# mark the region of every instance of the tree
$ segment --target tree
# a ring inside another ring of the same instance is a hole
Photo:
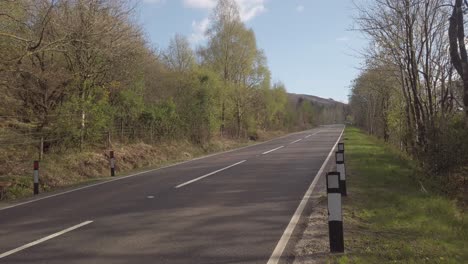
[[[359,14],[356,20],[360,30],[370,38],[372,44],[366,51],[366,67],[353,84],[350,102],[355,122],[368,131],[383,138],[405,150],[421,163],[428,171],[438,175],[448,176],[449,171],[459,168],[460,164],[466,163],[466,133],[460,127],[468,127],[467,113],[462,115],[459,109],[467,106],[468,65],[464,31],[463,13],[467,3],[462,0],[376,0],[370,5],[358,7]],[[457,92],[460,87],[463,92]],[[463,104],[458,103],[463,99]]]
[[[7,100],[14,102],[16,107],[6,106],[5,111],[11,111],[36,124],[36,130],[40,131],[50,123],[50,116],[56,107],[62,102],[67,90],[67,86],[71,80],[63,66],[63,61],[57,60],[56,56],[60,56],[60,51],[68,41],[66,36],[57,36],[52,22],[57,13],[58,3],[54,1],[42,0],[38,1],[1,1],[0,6],[0,23],[2,27],[0,31],[0,90]]]
[[[434,134],[439,114],[445,114],[451,99],[447,94],[450,94],[453,87],[450,81],[450,67],[447,54],[448,44],[445,37],[447,14],[443,9],[443,0],[387,0],[383,1],[379,0],[371,6],[360,7],[360,13],[357,21],[361,30],[371,37],[372,43],[369,56],[399,70],[400,85],[405,103],[405,117],[408,131],[410,148],[414,153],[425,152],[429,138]]]
[[[208,41],[206,46],[200,48],[195,54],[185,36],[175,35],[165,50],[159,51],[149,46],[139,26],[134,23],[132,1],[120,0],[0,0],[0,101],[0,116],[12,116],[12,133],[29,131],[33,142],[43,138],[53,138],[56,146],[77,147],[93,146],[112,135],[121,135],[112,139],[127,143],[131,140],[148,140],[152,142],[169,138],[188,139],[197,144],[204,144],[210,140],[220,131],[224,135],[242,138],[255,138],[258,130],[297,128],[297,108],[291,107],[284,84],[271,85],[271,76],[264,51],[258,47],[254,31],[242,22],[236,0],[220,0],[211,17],[211,25],[206,34]],[[308,126],[320,119],[314,114],[300,125]],[[311,112],[318,110],[311,105]]]
[[[461,78],[463,82],[463,100],[465,111],[465,125],[468,129],[468,56],[466,48],[466,42],[464,24],[464,11],[463,7],[464,3],[468,8],[468,2],[461,0],[455,0],[453,7],[452,14],[449,21],[449,26],[448,30],[450,47],[450,55],[452,63],[457,72]]]
[[[85,0],[81,1],[62,1],[59,7],[60,11],[55,24],[59,25],[57,32],[62,35],[70,36],[69,44],[65,47],[63,54],[68,70],[73,78],[70,93],[81,98],[81,102],[85,102],[94,97],[95,87],[105,88],[112,81],[121,80],[124,84],[126,78],[133,80],[127,73],[126,64],[134,60],[142,57],[142,48],[143,42],[139,29],[128,22],[132,9],[122,0],[115,1],[105,0]],[[80,141],[80,146],[84,143],[85,136],[87,113],[85,103],[81,107],[81,125],[82,135]]]
[[[44,133],[44,129],[56,120],[59,110],[61,115],[70,115],[71,120],[76,120],[76,111],[64,114],[61,105],[71,100],[81,110],[79,122],[81,129],[81,146],[86,136],[87,113],[88,104],[101,103],[101,99],[108,99],[110,83],[116,83],[120,87],[142,77],[134,71],[130,72],[128,68],[145,55],[146,48],[139,28],[129,22],[132,8],[123,0],[114,1],[108,0],[84,0],[80,1],[62,0],[43,0],[35,1],[24,0],[20,1],[2,1],[1,6],[5,7],[0,14],[0,20],[8,25],[0,30],[0,55],[2,59],[0,63],[0,89],[5,89],[7,97],[16,103],[15,114],[20,115],[24,121],[33,122],[38,133]]]
[[[355,119],[355,123],[364,128],[371,134],[381,137],[387,142],[390,140],[390,125],[389,120],[390,112],[394,110],[391,108],[390,103],[393,98],[399,97],[398,82],[398,76],[395,69],[388,65],[376,64],[378,65],[371,65],[356,78],[353,83],[350,98],[350,105]]]
[[[264,86],[259,89],[259,93],[256,98],[256,101],[254,102],[256,115],[256,119],[261,129],[265,130],[276,129],[280,129],[287,126],[285,119],[288,106],[288,99],[286,89],[284,84],[280,82],[276,82],[271,88],[268,86]]]
[[[190,49],[190,44],[188,40],[184,35],[176,34],[174,38],[170,40],[169,46],[166,51],[162,53],[163,61],[167,67],[173,71],[180,73],[185,73],[193,69],[195,65],[195,56],[191,48]]]
[[[248,118],[245,113],[249,112],[249,108],[253,100],[254,90],[261,86],[264,81],[269,83],[269,72],[266,66],[266,59],[262,51],[258,50],[254,33],[252,29],[247,29],[240,19],[239,8],[234,0],[220,0],[214,10],[211,18],[212,24],[206,33],[208,37],[208,45],[198,51],[202,59],[202,64],[217,72],[223,81],[224,85],[224,89],[220,99],[222,107],[221,116],[221,133],[224,134],[227,120],[229,117],[228,108],[232,107],[235,126],[235,134],[240,137],[242,131],[246,129]]]

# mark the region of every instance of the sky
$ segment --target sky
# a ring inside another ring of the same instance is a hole
[[[354,10],[352,0],[235,0],[240,7],[241,17],[247,27],[252,28],[256,35],[258,47],[263,49],[268,59],[268,64],[271,71],[273,82],[280,81],[286,85],[288,92],[314,95],[326,98],[332,98],[338,101],[347,102],[351,81],[357,77],[361,63],[360,51],[367,45],[366,41],[360,33],[352,30]],[[166,48],[171,38],[177,33],[187,36],[194,48],[206,43],[204,32],[210,25],[209,18],[213,8],[216,4],[216,0],[143,0],[138,6],[139,22],[143,27],[148,38],[153,46],[162,49]]]

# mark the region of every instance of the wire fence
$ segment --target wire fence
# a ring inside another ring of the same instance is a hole
[[[169,122],[148,124],[138,120],[129,120],[113,119],[111,124],[99,124],[100,120],[94,120],[90,115],[84,125],[80,122],[81,115],[73,114],[69,115],[49,115],[45,117],[51,118],[51,125],[45,125],[37,120],[30,119],[29,115],[0,115],[0,182],[3,176],[15,176],[30,172],[33,160],[50,161],[66,158],[70,153],[91,152],[100,152],[108,154],[110,150],[127,144],[142,143],[154,145],[167,140],[184,138],[193,140],[190,133],[205,133],[198,128],[189,128]],[[55,121],[57,117],[74,118],[80,118],[64,124]]]
[[[153,143],[165,135],[153,127],[132,126],[128,125],[116,125],[103,129],[74,128],[69,131],[55,130],[48,128],[35,128],[27,129],[15,127],[0,127],[0,150],[20,146],[40,149],[42,154],[45,148],[57,147],[61,146],[67,148],[82,148],[88,145],[100,145],[109,147],[116,143],[125,143],[141,141],[147,143]],[[0,115],[0,118],[5,117]]]

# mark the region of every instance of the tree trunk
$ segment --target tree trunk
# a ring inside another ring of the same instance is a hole
[[[222,106],[221,127],[221,135],[224,136],[225,132],[225,102],[223,99]]]
[[[85,128],[85,122],[86,114],[84,110],[82,110],[81,116],[81,120],[80,137],[80,151],[84,150],[83,149],[84,140]]]
[[[449,21],[449,30],[448,30],[450,49],[450,55],[452,63],[457,72],[463,81],[463,85],[464,91],[463,100],[465,111],[465,125],[468,130],[468,56],[465,43],[464,21],[463,12],[463,0],[455,0],[455,4],[453,7],[453,11]]]
[[[42,136],[40,140],[40,145],[39,156],[39,160],[40,162],[43,158],[44,150],[44,137]]]
[[[236,105],[236,111],[237,127],[237,138],[240,138],[241,136],[241,108],[239,100],[237,100]]]
[[[465,126],[468,130],[468,63],[463,63],[463,79],[464,95],[463,99],[465,112]]]
[[[123,142],[124,136],[124,122],[123,118],[121,118],[120,127],[120,134],[121,142]]]

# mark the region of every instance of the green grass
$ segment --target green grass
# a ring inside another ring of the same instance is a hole
[[[348,197],[344,198],[344,218],[346,254],[342,256],[332,256],[328,262],[337,263],[468,263],[468,236],[466,218],[466,213],[456,206],[456,202],[435,194],[423,192],[417,179],[422,173],[414,163],[403,155],[397,150],[372,137],[366,135],[356,128],[347,128],[345,134],[347,171]]]

